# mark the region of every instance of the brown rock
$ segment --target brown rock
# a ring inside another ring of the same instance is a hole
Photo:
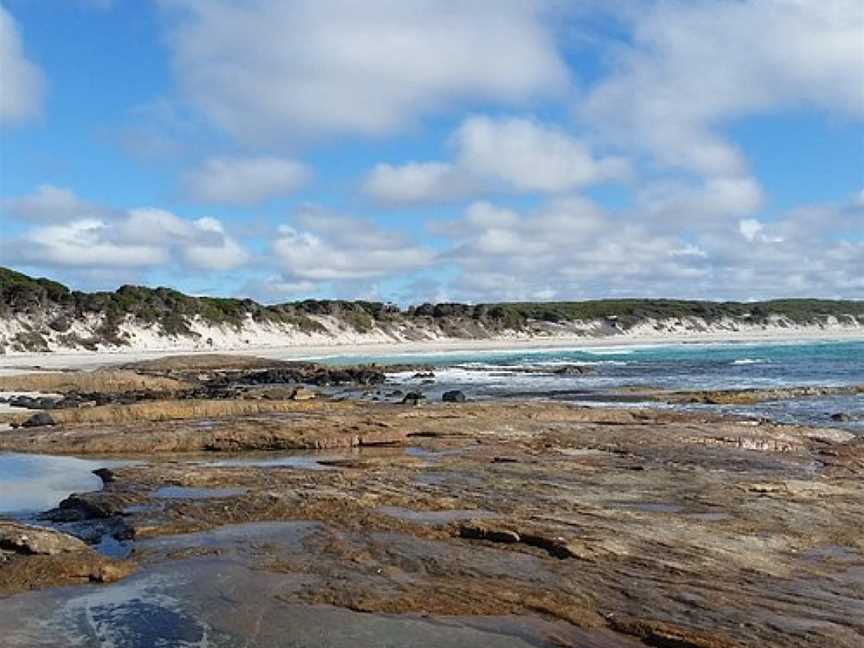
[[[318,395],[317,392],[303,386],[299,386],[294,388],[290,396],[290,400],[298,401],[311,400],[317,398]]]
[[[31,555],[55,555],[63,553],[79,552],[88,550],[87,545],[77,538],[57,531],[10,522],[0,522],[0,550],[10,551],[18,554]]]

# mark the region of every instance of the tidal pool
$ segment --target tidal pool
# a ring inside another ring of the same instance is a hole
[[[102,488],[102,480],[91,472],[97,468],[115,466],[123,462],[99,460],[87,460],[64,456],[36,455],[12,453],[0,453],[0,515],[10,517],[21,517],[53,508],[72,493],[94,491]]]

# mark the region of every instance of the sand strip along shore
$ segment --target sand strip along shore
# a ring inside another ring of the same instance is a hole
[[[241,356],[251,354],[277,360],[322,359],[330,357],[362,357],[483,352],[488,353],[515,351],[521,352],[559,350],[596,349],[606,347],[629,347],[683,344],[772,343],[864,341],[864,329],[845,329],[815,330],[808,328],[772,329],[761,332],[750,330],[738,332],[729,331],[684,335],[665,334],[632,336],[622,335],[598,337],[571,336],[523,338],[507,337],[479,340],[454,339],[414,342],[400,342],[365,344],[345,343],[287,346],[259,346],[251,344],[242,348],[218,349],[218,353]],[[168,348],[160,350],[126,350],[91,352],[85,351],[38,353],[11,353],[0,357],[0,375],[17,373],[38,367],[42,370],[78,369],[85,370],[109,365],[146,360],[177,354],[214,353],[212,349],[206,351],[189,348]]]

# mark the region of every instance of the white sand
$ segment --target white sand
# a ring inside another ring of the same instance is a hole
[[[351,356],[384,356],[465,352],[497,352],[541,350],[576,350],[584,348],[640,346],[705,343],[741,343],[819,341],[864,341],[864,327],[842,328],[797,327],[760,329],[753,327],[739,331],[724,330],[701,333],[641,333],[594,337],[576,336],[559,336],[524,338],[501,338],[478,340],[449,339],[415,342],[360,343],[340,342],[329,342],[325,344],[294,344],[287,346],[249,344],[241,348],[203,350],[199,348],[176,346],[170,348],[153,350],[128,350],[89,352],[16,353],[0,357],[0,375],[26,372],[63,369],[93,369],[104,366],[151,359],[183,353],[217,353],[229,355],[254,355],[273,359],[288,360]]]

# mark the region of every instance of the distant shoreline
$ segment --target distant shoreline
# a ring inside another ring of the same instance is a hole
[[[152,350],[72,351],[12,353],[0,357],[0,374],[29,370],[37,366],[43,369],[93,369],[98,367],[175,355],[199,354],[250,355],[283,360],[324,360],[343,357],[391,356],[483,352],[488,353],[518,351],[574,350],[584,348],[655,346],[683,344],[833,342],[864,341],[864,329],[835,329],[816,331],[809,329],[775,329],[763,331],[730,331],[693,334],[622,335],[597,337],[575,336],[537,337],[532,338],[500,337],[488,339],[451,339],[411,342],[367,343],[335,342],[331,344],[246,346],[238,348],[203,350],[199,348],[174,347]]]

